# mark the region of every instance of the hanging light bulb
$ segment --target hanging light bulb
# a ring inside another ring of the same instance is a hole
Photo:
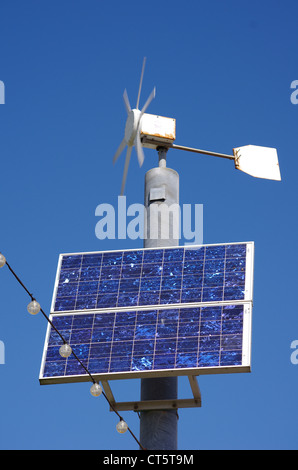
[[[97,397],[101,395],[102,391],[102,387],[98,383],[94,383],[91,387],[90,389],[90,393],[95,397]]]
[[[40,304],[35,300],[33,300],[28,304],[27,309],[30,314],[35,315],[40,312]]]
[[[0,252],[0,268],[4,266],[6,263],[6,259]]]
[[[59,349],[59,353],[62,357],[67,358],[72,354],[72,350],[71,346],[65,343]]]
[[[121,434],[125,433],[127,431],[128,427],[127,423],[123,420],[121,420],[117,423],[116,427],[117,431]]]

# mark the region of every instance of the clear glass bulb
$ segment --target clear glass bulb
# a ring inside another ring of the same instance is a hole
[[[59,349],[59,353],[62,357],[67,358],[72,354],[72,350],[71,346],[67,344],[63,344]]]
[[[91,387],[90,389],[90,393],[95,397],[97,397],[101,395],[102,391],[102,387],[98,383],[94,383]]]
[[[27,309],[30,314],[35,315],[40,312],[40,305],[35,299],[28,304]]]
[[[0,252],[0,268],[4,266],[6,263],[6,259]]]
[[[122,420],[118,422],[116,426],[117,431],[122,434],[123,433],[125,433],[127,431],[128,427],[127,423],[123,420]]]

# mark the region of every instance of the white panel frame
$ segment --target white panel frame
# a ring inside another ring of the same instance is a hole
[[[251,301],[251,303],[253,299],[253,295],[254,267],[254,243],[252,242],[247,242],[246,262],[245,273],[245,289],[244,300]]]
[[[60,254],[58,259],[58,263],[55,280],[54,286],[52,299],[50,311],[55,313],[55,308],[54,310],[56,298],[58,287],[60,276],[61,268],[63,257],[66,255]]]
[[[242,351],[242,363],[243,367],[248,367],[251,371],[251,356],[252,334],[252,301],[244,305],[243,322],[243,328]]]

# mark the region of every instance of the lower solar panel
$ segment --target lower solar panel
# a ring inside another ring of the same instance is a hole
[[[126,311],[99,311],[90,313],[54,314],[51,317],[52,322],[72,348],[76,355],[94,377],[99,380],[108,379],[190,375],[195,375],[213,373],[250,372],[251,320],[251,302],[230,304],[198,306],[190,308],[181,307]],[[79,362],[72,355],[67,359],[60,357],[59,350],[63,340],[49,324],[40,375],[40,383],[78,382],[91,379]]]

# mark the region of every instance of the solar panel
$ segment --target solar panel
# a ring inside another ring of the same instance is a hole
[[[105,311],[94,313],[55,315],[51,318],[54,325],[68,341],[76,354],[92,375],[101,379],[140,377],[151,375],[187,375],[193,372],[202,374],[206,373],[248,371],[250,358],[250,336],[251,308],[248,302],[241,304],[227,304],[220,306],[204,306],[128,311]],[[49,381],[62,382],[89,380],[89,376],[78,361],[71,356],[67,359],[60,357],[59,350],[62,341],[54,329],[50,329],[41,383]]]
[[[250,277],[253,248],[252,243],[239,243],[237,244],[213,245],[156,249],[147,249],[120,251],[61,255],[58,270],[52,312],[61,312],[98,309],[163,305],[236,300],[251,300],[252,292]]]
[[[52,322],[72,347],[75,353],[93,376],[102,379],[155,376],[248,371],[250,367],[251,308],[252,299],[253,242],[231,244],[194,246],[71,254],[60,255],[50,317]],[[87,373],[72,355],[67,360],[59,355],[60,337],[49,324],[46,338],[40,377],[40,383],[52,383],[89,380]]]

